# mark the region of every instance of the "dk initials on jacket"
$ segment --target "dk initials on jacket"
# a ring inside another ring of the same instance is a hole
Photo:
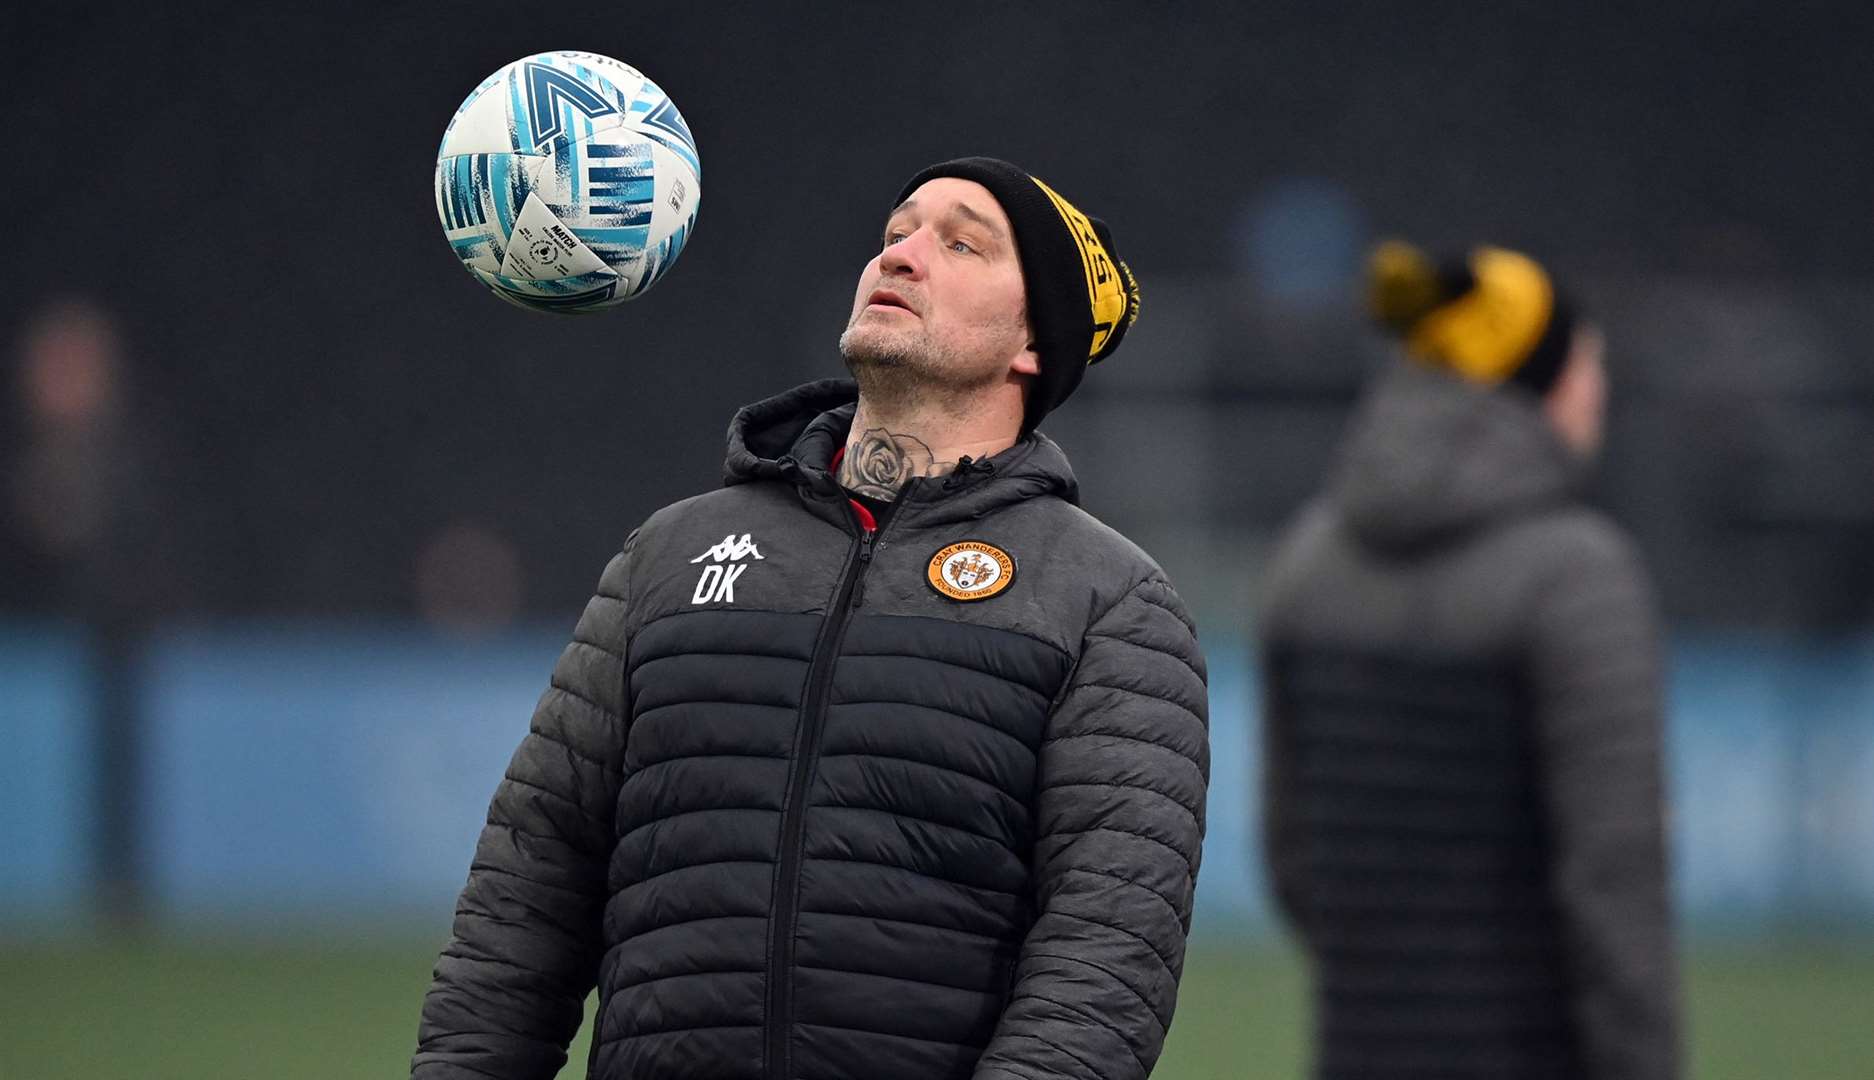
[[[738,538],[732,533],[691,560],[692,564],[707,563],[700,574],[692,595],[691,605],[714,603],[734,603],[734,583],[751,564],[740,561],[746,558],[764,560],[750,534],[744,533]]]

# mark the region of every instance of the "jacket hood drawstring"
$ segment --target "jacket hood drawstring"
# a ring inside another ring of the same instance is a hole
[[[997,469],[994,461],[973,459],[970,455],[963,455],[952,472],[943,479],[941,487],[945,492],[954,491],[967,486],[975,479],[975,474],[980,473],[985,480],[992,477]]]

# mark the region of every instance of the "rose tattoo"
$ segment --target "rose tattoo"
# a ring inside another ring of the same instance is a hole
[[[937,474],[951,463],[937,463],[929,446],[914,436],[891,433],[879,427],[864,432],[842,461],[838,479],[843,486],[856,493],[883,500],[890,500],[912,478]]]

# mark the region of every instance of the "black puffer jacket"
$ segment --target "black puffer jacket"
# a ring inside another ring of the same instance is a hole
[[[1041,435],[949,478],[912,481],[880,533],[866,534],[827,469],[853,418],[852,385],[826,381],[742,410],[730,432],[727,487],[653,514],[608,567],[497,794],[423,1012],[414,1078],[552,1077],[594,982],[602,993],[590,1074],[603,1080],[868,1080],[1145,1078],[1172,1017],[1199,858],[1207,774],[1206,694],[1202,659],[1179,597],[1149,558],[1075,506],[1076,486],[1060,449]],[[952,600],[927,580],[936,554],[961,541],[978,541],[1012,559],[1013,580],[986,599]]]
[[[1513,389],[1488,391],[1413,364],[1383,380],[1356,420],[1339,476],[1287,535],[1271,570],[1264,620],[1267,851],[1279,897],[1309,949],[1317,982],[1318,1076],[1332,1080],[1421,1077],[1667,1080],[1678,1071],[1677,983],[1667,885],[1661,771],[1660,645],[1645,574],[1626,536],[1577,496],[1578,468],[1529,397]]]

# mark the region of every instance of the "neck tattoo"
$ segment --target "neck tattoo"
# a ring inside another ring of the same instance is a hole
[[[930,447],[914,436],[889,432],[882,428],[873,428],[865,431],[850,443],[840,466],[837,479],[842,486],[857,494],[885,501],[893,500],[901,488],[913,478],[944,475],[955,469],[956,463],[937,461]]]

